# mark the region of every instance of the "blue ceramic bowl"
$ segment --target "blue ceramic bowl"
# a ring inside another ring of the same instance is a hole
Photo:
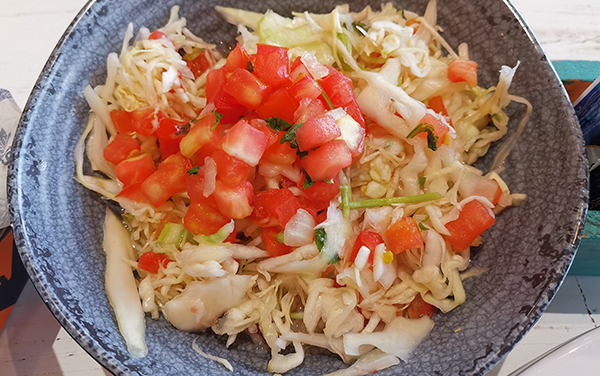
[[[15,161],[10,170],[9,189],[10,207],[20,254],[35,286],[54,315],[81,346],[114,374],[133,375],[230,374],[216,364],[197,355],[190,347],[195,335],[179,332],[163,319],[147,322],[148,356],[142,359],[130,359],[117,327],[103,287],[104,257],[101,245],[104,207],[99,200],[74,181],[73,148],[86,123],[89,109],[82,95],[85,85],[104,83],[106,54],[120,49],[123,34],[129,22],[152,29],[165,24],[170,6],[179,4],[191,30],[209,41],[232,46],[237,29],[220,20],[212,9],[216,4],[263,11],[271,8],[284,15],[295,9],[326,13],[336,5],[334,0],[276,1],[209,0],[123,1],[98,0],[87,5],[70,25],[46,64],[24,111],[14,146]],[[466,281],[467,302],[449,314],[435,316],[436,327],[411,359],[380,374],[431,375],[482,375],[502,359],[537,321],[561,284],[576,251],[586,211],[587,195],[586,161],[581,133],[561,83],[531,31],[510,3],[499,0],[455,0],[439,2],[439,22],[450,45],[468,42],[471,57],[479,63],[479,80],[484,87],[496,84],[500,67],[521,61],[510,92],[529,98],[534,108],[530,123],[507,161],[504,176],[512,191],[525,193],[530,197],[521,207],[511,208],[498,216],[496,224],[487,234],[485,244],[473,256],[473,265],[489,268],[484,275]],[[201,347],[206,351],[229,359],[238,374],[265,374],[269,355],[246,340],[241,340],[226,350],[225,339],[209,333],[199,334]],[[292,371],[290,375],[314,375],[333,371],[345,366],[336,356],[319,353],[308,355],[303,365]],[[427,1],[407,0],[401,7],[423,13]],[[379,7],[379,1],[352,1],[352,8],[357,11],[367,5]],[[517,119],[525,113],[521,106],[511,105],[507,111]]]

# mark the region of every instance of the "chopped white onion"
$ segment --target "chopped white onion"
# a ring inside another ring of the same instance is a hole
[[[359,270],[361,270],[365,267],[367,263],[371,252],[369,248],[363,245],[359,250],[356,257],[354,262],[356,266]]]
[[[216,162],[212,158],[207,156],[204,160],[205,169],[204,172],[204,178],[203,196],[206,197],[210,196],[215,191],[216,187],[216,183],[217,167]]]
[[[303,246],[312,243],[314,236],[314,230],[315,222],[313,216],[304,209],[298,209],[295,215],[287,223],[284,230],[284,243],[289,246]]]

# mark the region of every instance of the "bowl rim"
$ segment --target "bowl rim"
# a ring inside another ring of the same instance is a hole
[[[131,374],[123,364],[110,356],[105,356],[80,334],[80,329],[61,308],[55,298],[51,285],[43,283],[40,270],[35,267],[35,260],[27,245],[27,229],[21,213],[23,210],[21,192],[18,184],[20,177],[17,162],[20,158],[23,139],[27,132],[30,117],[34,113],[43,88],[50,76],[54,65],[60,56],[65,45],[82,19],[89,16],[91,9],[99,0],[89,0],[76,15],[60,38],[45,64],[33,87],[19,120],[12,147],[12,162],[9,167],[7,179],[7,193],[11,223],[18,252],[36,290],[45,304],[69,335],[92,357],[108,371],[114,374]],[[523,325],[515,338],[498,351],[498,356],[495,362],[489,363],[477,369],[475,375],[484,375],[502,360],[529,331],[541,317],[565,279],[571,266],[582,236],[587,212],[589,196],[589,189],[582,189],[583,197],[579,196],[580,209],[577,215],[577,230],[564,251],[570,251],[571,257],[564,273],[553,288],[546,288],[532,308],[534,318]],[[553,74],[553,78],[558,84],[565,98],[569,97],[554,67],[551,63],[538,39],[514,4],[509,0],[502,0],[525,32],[531,43],[540,53]],[[584,185],[589,187],[589,175],[587,167],[587,157],[584,143],[577,146],[583,158],[586,175]],[[581,134],[578,120],[571,102],[567,100],[568,107],[574,120],[575,132]]]

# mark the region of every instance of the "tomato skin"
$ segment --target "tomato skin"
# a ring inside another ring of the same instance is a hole
[[[301,208],[298,198],[294,195],[290,189],[284,188],[282,189],[273,189],[260,193],[254,197],[254,201],[259,208],[263,208],[269,215],[276,219],[283,228],[291,218],[296,214],[297,210]],[[263,211],[262,216],[266,215]]]
[[[163,204],[173,195],[186,190],[186,181],[188,176],[187,171],[193,167],[189,159],[178,153],[170,156],[159,165],[158,169],[141,184],[141,189],[148,200],[154,207],[158,207]]]
[[[152,158],[149,154],[145,153],[135,157],[127,159],[115,166],[115,174],[118,180],[123,183],[124,187],[126,187],[135,184],[140,184],[156,170],[154,162]]]
[[[265,119],[273,117],[277,117],[291,123],[294,123],[294,114],[299,106],[299,102],[291,96],[285,88],[280,88],[267,98],[261,106],[255,111],[260,117]]]
[[[424,316],[428,316],[430,319],[434,315],[437,309],[436,307],[428,303],[423,300],[420,294],[417,294],[414,299],[409,305],[407,309],[407,314],[410,319],[417,319]]]
[[[404,217],[392,225],[386,230],[385,235],[390,244],[391,251],[394,253],[399,253],[408,249],[421,247],[424,245],[418,224],[416,222],[412,217]]]
[[[307,156],[300,161],[301,165],[313,181],[326,181],[335,178],[341,169],[349,166],[352,162],[352,156],[345,142],[340,140],[335,140],[327,143],[314,150],[309,151]]]
[[[231,156],[222,150],[220,148],[211,155],[217,166],[217,178],[225,183],[233,185],[237,185],[247,180],[250,174],[250,166],[244,162],[236,158]]]
[[[473,61],[467,60],[455,60],[448,65],[448,79],[452,82],[461,82],[465,81],[472,87],[477,87],[477,63]]]
[[[235,157],[251,166],[256,166],[260,160],[268,144],[268,138],[266,134],[252,126],[246,120],[241,120],[232,127],[224,136],[222,142],[222,149],[231,156]]]
[[[140,152],[141,148],[137,140],[119,133],[115,137],[104,149],[103,154],[105,159],[115,165],[117,165],[126,159],[135,154]]]
[[[339,176],[336,175],[333,179],[333,184],[328,183],[324,181],[316,181],[311,187],[307,188],[302,188],[302,184],[304,183],[304,177],[298,185],[303,191],[309,199],[319,206],[319,210],[323,210],[329,206],[329,202],[337,196],[340,192],[339,186],[340,182],[339,180]]]
[[[211,130],[216,121],[216,117],[214,113],[210,112],[201,117],[191,128],[188,134],[181,139],[180,146],[181,154],[189,158],[203,146],[209,143],[218,143],[220,138],[218,130]]]
[[[442,235],[453,247],[457,251],[463,251],[469,248],[475,239],[495,223],[495,215],[483,204],[476,199],[464,204],[457,220],[446,223],[446,227],[451,235]]]
[[[341,73],[336,71],[335,72],[319,80],[319,83],[333,104],[334,108],[346,106],[349,103],[355,100],[352,81]]]
[[[266,251],[268,252],[271,257],[275,257],[287,254],[291,252],[291,247],[281,243],[277,242],[276,238],[278,234],[283,230],[278,227],[266,227],[262,229],[261,238]]]
[[[283,86],[287,86],[291,84],[290,75],[290,60],[288,56],[288,48],[262,44],[257,44],[257,52],[255,56],[254,67],[254,73],[265,83],[274,87]]]
[[[271,92],[271,87],[261,81],[255,75],[244,69],[240,68],[236,68],[232,73],[223,87],[223,90],[234,98],[239,103],[245,107],[251,109],[257,109],[263,101]]]
[[[362,246],[365,246],[371,251],[369,255],[368,261],[368,265],[373,265],[375,247],[380,244],[384,243],[383,237],[379,234],[373,231],[368,230],[364,230],[360,232],[353,245],[349,260],[354,262],[359,251]]]
[[[152,252],[146,252],[140,256],[140,258],[138,261],[138,268],[154,274],[158,273],[160,265],[164,268],[172,261],[164,254],[160,254]]]
[[[186,229],[195,235],[211,235],[217,232],[221,227],[230,222],[230,219],[224,215],[215,207],[204,201],[195,202],[193,199],[184,218],[183,222]]]
[[[318,117],[309,118],[303,125],[296,130],[296,139],[298,144],[298,148],[302,151],[306,151],[322,145],[341,136],[341,131],[338,125],[334,119],[330,114],[326,113]]]
[[[245,218],[251,214],[254,208],[251,206],[253,195],[253,186],[248,180],[237,185],[231,185],[217,179],[215,192],[213,194],[214,199],[221,213],[226,216],[235,219],[241,219]]]
[[[113,122],[118,133],[124,133],[124,134],[132,132],[133,130],[132,122],[133,120],[130,112],[123,110],[115,110],[117,109],[111,111],[110,116]]]
[[[250,56],[241,44],[237,43],[236,47],[231,52],[228,56],[226,63],[224,67],[228,72],[232,72],[238,68],[247,70],[248,66],[248,62],[253,63],[254,57]]]
[[[193,59],[186,59],[186,55],[182,58],[187,61],[187,65],[192,72],[194,76],[194,78],[198,78],[200,76],[205,72],[212,67],[212,56],[210,52],[206,50],[202,49],[198,56]]]

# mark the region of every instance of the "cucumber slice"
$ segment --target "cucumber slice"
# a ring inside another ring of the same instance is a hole
[[[179,248],[188,239],[189,233],[182,224],[171,223],[167,223],[161,232],[157,240],[158,245],[172,244]]]

